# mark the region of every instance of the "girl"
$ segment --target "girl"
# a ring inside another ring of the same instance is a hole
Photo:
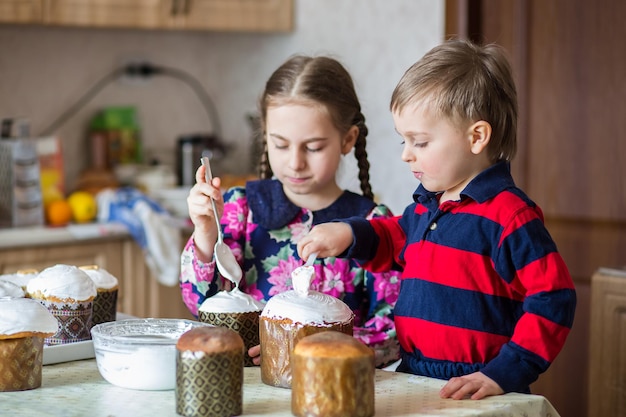
[[[389,208],[374,202],[368,174],[369,166],[365,149],[367,130],[351,77],[342,65],[332,58],[296,56],[288,60],[271,75],[260,101],[261,127],[263,131],[264,151],[260,163],[260,180],[248,182],[245,187],[232,187],[222,197],[219,178],[214,178],[210,184],[204,181],[205,168],[201,166],[196,173],[196,182],[188,197],[189,214],[195,229],[182,254],[180,282],[183,299],[192,314],[196,315],[203,301],[228,284],[217,275],[212,250],[217,239],[217,230],[210,201],[211,197],[216,200],[225,242],[231,247],[244,272],[239,288],[257,299],[266,301],[275,294],[291,289],[291,271],[303,263],[296,251],[296,244],[314,225],[347,216],[370,218],[391,216]],[[398,272],[366,273],[354,260],[331,257],[317,260],[314,266],[316,274],[311,288],[343,300],[355,313],[354,336],[375,349],[377,366],[381,366],[398,359],[398,346],[391,312],[399,290]],[[363,195],[340,189],[335,179],[342,157],[353,150],[358,162],[360,183]],[[260,347],[250,348],[248,353],[258,365]]]

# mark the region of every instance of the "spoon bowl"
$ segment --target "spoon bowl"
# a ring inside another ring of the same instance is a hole
[[[242,270],[229,246],[223,242],[223,234],[215,202],[213,198],[211,198],[212,208],[214,213],[214,217],[217,224],[218,239],[214,247],[214,256],[218,270],[222,276],[234,283],[237,288],[242,276]],[[201,162],[205,167],[205,176],[206,182],[210,184],[212,179],[212,174],[208,157],[202,157]]]

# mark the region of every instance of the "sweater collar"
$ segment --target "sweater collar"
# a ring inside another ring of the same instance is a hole
[[[502,161],[495,164],[486,169],[476,176],[460,193],[461,199],[466,198],[471,198],[480,204],[494,197],[501,192],[509,188],[516,187],[510,172],[510,163],[506,161]],[[435,199],[440,192],[431,192],[426,190],[421,183],[413,194],[413,201],[424,204]]]
[[[272,179],[251,181],[246,184],[246,193],[249,206],[253,214],[253,221],[269,230],[284,227],[304,210],[291,202],[284,193],[282,185],[278,180]],[[364,217],[376,206],[375,202],[355,193],[346,190],[337,200],[327,207],[313,212],[313,225],[351,216],[360,216]]]

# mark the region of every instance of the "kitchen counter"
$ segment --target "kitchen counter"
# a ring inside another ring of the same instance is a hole
[[[0,249],[8,249],[38,246],[43,246],[78,242],[82,241],[105,240],[114,238],[127,237],[131,236],[128,229],[124,224],[115,222],[101,223],[93,222],[95,223],[73,224],[63,227],[36,226],[13,228],[0,228]],[[193,230],[189,220],[177,218],[172,218],[172,222],[181,230],[182,235],[188,237]]]
[[[37,415],[70,417],[75,416],[139,417],[143,416],[176,417],[175,402],[175,391],[142,391],[120,388],[106,382],[99,373],[94,359],[44,366],[42,387],[28,391],[0,393],[0,402],[2,406],[2,415],[13,416],[29,416]],[[479,401],[467,400],[458,401],[439,399],[438,392],[445,381],[381,370],[376,370],[375,393],[376,416],[449,416],[550,417],[560,416],[546,398],[536,395],[513,394],[491,397]],[[292,416],[290,409],[291,390],[264,385],[260,380],[260,367],[249,367],[244,369],[243,416]]]
[[[33,269],[39,271],[57,264],[80,265],[98,265],[119,279],[118,310],[141,317],[193,318],[181,298],[177,282],[176,270],[172,266],[166,282],[161,275],[157,276],[146,260],[146,252],[134,239],[124,224],[109,222],[104,223],[72,224],[66,227],[28,227],[0,229],[0,274],[14,274],[19,270]],[[177,267],[182,246],[191,233],[188,225],[180,223],[181,242],[174,243],[173,238],[168,247],[167,257],[162,253],[159,259],[163,262],[167,258],[168,265]]]
[[[37,226],[0,229],[0,249],[7,249],[68,243],[86,240],[102,239],[131,236],[128,230],[122,223],[90,223],[86,224],[72,224],[65,227],[55,227]]]

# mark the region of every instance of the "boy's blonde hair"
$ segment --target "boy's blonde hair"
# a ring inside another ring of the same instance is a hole
[[[514,157],[516,150],[517,119],[518,109],[516,89],[511,68],[504,49],[494,44],[480,46],[464,40],[450,40],[432,49],[406,71],[393,92],[390,107],[392,112],[402,112],[408,105],[427,101],[439,115],[446,117],[457,126],[482,120],[488,122],[493,129],[487,151],[490,159],[493,163],[503,160],[509,161]]]

